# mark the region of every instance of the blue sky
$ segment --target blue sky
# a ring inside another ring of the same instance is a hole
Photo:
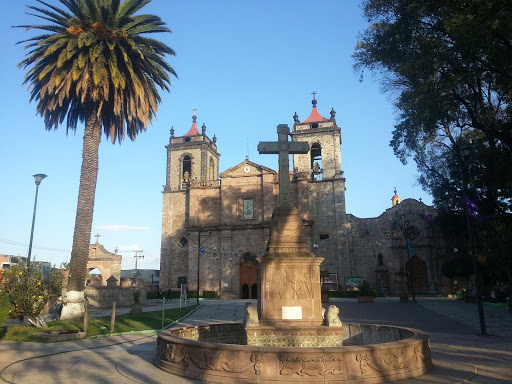
[[[222,171],[239,163],[248,155],[251,160],[277,170],[277,156],[257,155],[257,142],[277,140],[276,125],[283,123],[292,126],[295,111],[303,121],[311,112],[312,91],[317,92],[318,110],[326,118],[332,106],[335,110],[337,122],[342,130],[342,168],[345,172],[347,212],[360,217],[375,217],[390,207],[394,186],[402,198],[420,198],[429,205],[431,198],[418,186],[416,169],[413,163],[403,167],[388,146],[396,116],[389,96],[380,92],[379,83],[367,72],[362,84],[353,69],[353,53],[358,34],[367,27],[357,0],[319,0],[199,1],[153,0],[143,11],[161,16],[174,33],[157,36],[178,53],[168,60],[180,77],[174,80],[170,93],[161,92],[162,101],[153,124],[133,142],[129,141],[114,145],[104,138],[100,146],[99,170],[92,238],[97,233],[101,234],[100,242],[111,252],[117,247],[123,258],[123,269],[134,268],[134,250],[144,250],[144,259],[138,261],[138,268],[159,268],[162,192],[165,181],[166,151],[171,125],[179,136],[185,134],[191,126],[193,109],[197,107],[198,125],[205,123],[209,137],[217,136]],[[67,135],[64,126],[50,132],[45,131],[43,121],[35,112],[35,103],[29,103],[29,92],[22,84],[25,72],[17,68],[25,53],[23,46],[14,44],[33,35],[21,29],[10,29],[12,25],[40,23],[37,19],[26,14],[25,4],[37,4],[33,0],[6,1],[0,15],[2,60],[0,64],[2,85],[0,159],[0,254],[27,255],[35,190],[33,174],[44,173],[49,176],[40,185],[32,255],[38,260],[48,261],[58,266],[70,258],[80,171],[83,127]]]

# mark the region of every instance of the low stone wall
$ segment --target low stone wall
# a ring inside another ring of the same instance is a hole
[[[89,307],[94,308],[111,308],[115,300],[117,307],[130,307],[134,302],[134,292],[136,291],[140,292],[139,299],[140,303],[144,304],[146,301],[146,289],[137,287],[108,287],[104,286],[98,287],[87,286],[84,292],[85,297],[89,302]]]
[[[161,331],[158,335],[156,365],[161,369],[172,374],[214,383],[237,383],[272,384],[284,382],[303,383],[329,383],[374,384],[406,379],[423,375],[433,367],[427,334],[419,330],[386,326],[355,324],[343,324],[345,333],[342,347],[312,348],[254,346],[236,343],[244,341],[244,330],[242,324],[220,324]],[[353,345],[359,343],[371,343],[364,345]]]
[[[341,333],[344,346],[355,345],[367,345],[387,343],[405,339],[414,336],[414,332],[406,328],[393,327],[369,324],[347,323],[343,323],[342,331]]]

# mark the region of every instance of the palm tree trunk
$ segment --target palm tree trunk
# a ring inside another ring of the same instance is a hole
[[[98,154],[101,137],[101,121],[97,114],[97,108],[94,108],[88,117],[85,124],[81,172],[76,216],[70,264],[70,270],[66,294],[61,318],[66,319],[74,318],[82,316],[84,312],[84,292],[92,226],[94,207],[95,194],[98,171]]]

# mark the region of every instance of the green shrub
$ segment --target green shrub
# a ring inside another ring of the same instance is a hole
[[[215,291],[200,291],[200,298],[213,298],[211,299],[217,298],[217,295]],[[197,298],[197,291],[189,291],[188,294],[188,299]]]
[[[8,270],[4,271],[2,278],[2,287],[3,291],[9,298],[11,305],[11,317],[22,319],[26,319],[33,324],[37,326],[45,326],[40,317],[43,311],[50,305],[54,304],[57,299],[61,294],[63,281],[63,275],[57,270],[52,269],[44,272],[40,266],[34,265],[28,267],[22,266],[14,266]]]
[[[378,296],[378,292],[376,290],[367,288],[368,289],[363,290],[347,291],[329,291],[329,297],[348,298],[356,298],[360,296],[372,296],[375,298],[379,297]]]
[[[329,297],[349,298],[355,298],[359,296],[361,292],[357,291],[329,291]]]
[[[148,291],[146,294],[146,299],[158,299],[159,297],[159,295],[157,291]]]
[[[146,294],[146,299],[155,299],[168,298],[169,296],[169,292],[167,291],[163,291],[160,293],[157,291],[148,291]],[[178,290],[171,290],[170,294],[170,298],[172,299],[176,299],[180,297],[180,291]]]
[[[9,314],[11,310],[11,306],[9,298],[7,295],[2,293],[1,295],[0,293],[0,326],[9,318]]]

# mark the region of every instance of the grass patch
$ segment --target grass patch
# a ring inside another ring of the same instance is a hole
[[[54,330],[72,330],[83,331],[83,318],[72,320],[59,320],[48,323],[48,328],[37,328],[33,326],[27,326],[23,325],[15,326],[8,326],[4,335],[0,335],[0,340],[9,341],[32,342],[45,342],[33,334],[36,333]],[[138,314],[130,314],[116,315],[114,333],[150,330],[158,330],[162,328],[162,310],[157,311],[145,312]],[[89,317],[87,337],[102,335],[108,334],[110,330],[111,316],[94,318]],[[164,323],[164,327],[184,316],[196,308],[196,306],[190,306],[186,308],[167,309],[165,312]]]

